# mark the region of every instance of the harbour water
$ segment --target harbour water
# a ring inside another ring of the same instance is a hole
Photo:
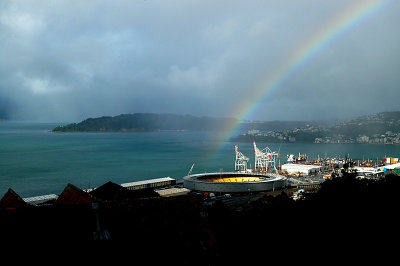
[[[7,122],[0,123],[0,198],[10,187],[23,197],[28,197],[47,194],[59,194],[67,184],[71,183],[81,188],[97,187],[109,181],[120,184],[135,181],[168,176],[179,179],[186,175],[194,163],[193,173],[228,171],[234,170],[234,143],[227,141],[216,140],[214,132],[188,132],[182,131],[174,132],[108,133],[55,133],[49,132],[60,123]],[[309,158],[326,157],[343,157],[347,155],[351,158],[368,159],[381,159],[385,156],[399,157],[399,146],[389,145],[349,144],[256,143],[259,148],[269,147],[274,151],[278,151],[282,154],[281,163],[285,162],[286,154],[307,154]],[[252,143],[239,143],[239,150],[250,158],[249,164],[254,164],[254,153]]]

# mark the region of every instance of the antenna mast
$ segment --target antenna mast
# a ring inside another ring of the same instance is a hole
[[[193,164],[190,169],[188,173],[188,175],[191,175],[193,169],[195,164]]]

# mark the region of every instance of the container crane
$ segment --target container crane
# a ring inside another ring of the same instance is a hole
[[[255,171],[266,172],[271,170],[276,171],[276,157],[280,157],[280,154],[276,152],[273,152],[267,147],[262,150],[258,149],[256,145],[255,141],[253,141],[254,150],[255,158]]]
[[[235,152],[236,156],[235,163],[235,171],[242,172],[246,172],[247,170],[247,163],[249,160],[249,158],[248,158],[241,153],[238,148],[238,146],[239,145],[235,144]]]

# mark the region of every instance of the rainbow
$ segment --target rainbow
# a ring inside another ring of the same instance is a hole
[[[310,38],[305,42],[290,56],[272,73],[268,73],[267,77],[261,80],[256,87],[249,91],[247,98],[241,100],[241,104],[229,115],[238,119],[236,123],[230,123],[225,125],[222,135],[217,138],[222,142],[219,151],[222,147],[224,142],[236,134],[241,121],[248,119],[255,113],[257,108],[270,97],[276,91],[281,87],[284,82],[292,77],[311,61],[324,51],[335,41],[381,10],[393,0],[354,0],[354,4],[336,17],[326,25],[322,27]]]

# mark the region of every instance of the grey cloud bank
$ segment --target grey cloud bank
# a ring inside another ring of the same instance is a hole
[[[333,18],[351,8],[355,1],[331,0],[322,2],[313,0],[255,1],[1,1],[0,6],[0,117],[12,119],[52,121],[77,121],[90,117],[123,113],[146,112],[189,114],[201,116],[230,116],[245,95],[257,86],[261,80]],[[387,6],[341,37],[289,79],[270,97],[260,100],[261,104],[249,119],[272,120],[278,119],[293,120],[343,118],[383,111],[399,110],[400,58],[400,35],[398,30],[400,3],[390,0]]]

